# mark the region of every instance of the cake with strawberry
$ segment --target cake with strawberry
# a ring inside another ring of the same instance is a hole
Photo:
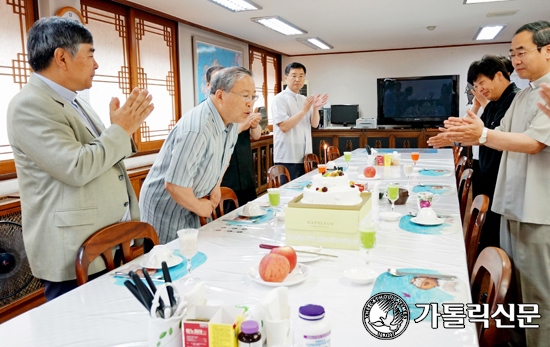
[[[359,188],[350,183],[349,177],[342,170],[330,171],[323,174],[317,174],[313,177],[311,185],[308,185],[303,191],[303,197],[301,200],[302,203],[312,204],[333,205],[355,205],[361,203],[362,201]]]

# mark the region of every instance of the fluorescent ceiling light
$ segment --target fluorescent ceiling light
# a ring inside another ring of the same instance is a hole
[[[488,26],[480,28],[474,38],[474,40],[491,40],[495,38],[503,29],[506,26],[502,25],[497,25],[493,26]]]
[[[514,0],[464,0],[464,4],[473,4],[482,3],[495,2],[512,1]]]
[[[306,45],[314,49],[322,49],[326,50],[333,49],[333,47],[325,42],[318,38],[298,38],[297,41],[301,42]]]
[[[255,22],[263,25],[269,28],[285,35],[292,35],[307,34],[307,31],[303,30],[289,22],[277,16],[253,18],[250,19]]]
[[[234,12],[245,11],[260,10],[263,8],[262,7],[249,0],[208,0],[210,1]]]

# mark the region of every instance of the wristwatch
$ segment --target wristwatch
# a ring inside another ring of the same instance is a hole
[[[483,130],[482,134],[478,141],[479,141],[480,144],[484,144],[487,140],[488,127],[487,129],[486,126]]]

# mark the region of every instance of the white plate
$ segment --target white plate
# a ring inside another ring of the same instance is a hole
[[[293,271],[287,276],[283,282],[267,282],[263,280],[260,276],[259,271],[259,265],[255,265],[248,270],[248,276],[253,280],[258,283],[268,286],[276,287],[283,286],[291,286],[300,283],[306,279],[311,275],[311,269],[307,266],[303,264],[298,263]]]
[[[427,222],[422,223],[416,220],[416,217],[413,217],[409,220],[414,223],[416,224],[428,226],[432,226],[439,225],[444,223],[444,219],[440,218],[437,219],[439,220],[432,222],[425,223]]]
[[[372,180],[377,180],[381,179],[382,176],[378,174],[377,174],[373,177],[366,177],[362,174],[357,175],[358,179],[367,180],[367,181]]]
[[[344,271],[343,275],[347,278],[353,283],[358,284],[367,284],[373,282],[377,277],[377,273],[373,270],[369,268],[352,268]]]
[[[391,212],[382,212],[379,214],[382,219],[389,222],[398,221],[402,216],[402,214],[397,212],[393,212],[389,211]]]
[[[145,255],[145,258],[140,262],[140,266],[145,268],[152,269],[162,269],[162,266],[158,266],[158,267],[150,265],[148,263],[147,255]],[[167,262],[167,265],[169,268],[177,265],[183,262],[183,258],[182,258],[178,256],[174,255],[174,257],[172,261],[171,262]]]
[[[322,257],[321,255],[317,255],[311,254],[306,253],[296,252],[297,256],[297,262],[299,263],[303,263],[312,262],[321,259]],[[322,247],[299,246],[292,246],[292,248],[296,251],[301,250],[299,251],[317,252],[322,252]]]
[[[267,212],[267,210],[262,210],[261,213],[254,215],[252,215],[246,214],[242,211],[237,212],[238,215],[243,217],[247,217],[251,218],[258,217],[265,215]]]

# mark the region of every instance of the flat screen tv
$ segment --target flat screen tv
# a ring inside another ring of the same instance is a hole
[[[459,75],[444,75],[440,76],[409,77],[403,78],[381,78],[377,79],[378,113],[377,117],[378,125],[411,125],[415,127],[430,127],[439,125],[450,116],[457,117],[459,108]]]
[[[331,124],[342,124],[345,126],[349,125],[356,126],[356,121],[359,117],[359,105],[355,104],[354,105],[350,104],[341,104],[339,105],[331,105],[330,120]]]

